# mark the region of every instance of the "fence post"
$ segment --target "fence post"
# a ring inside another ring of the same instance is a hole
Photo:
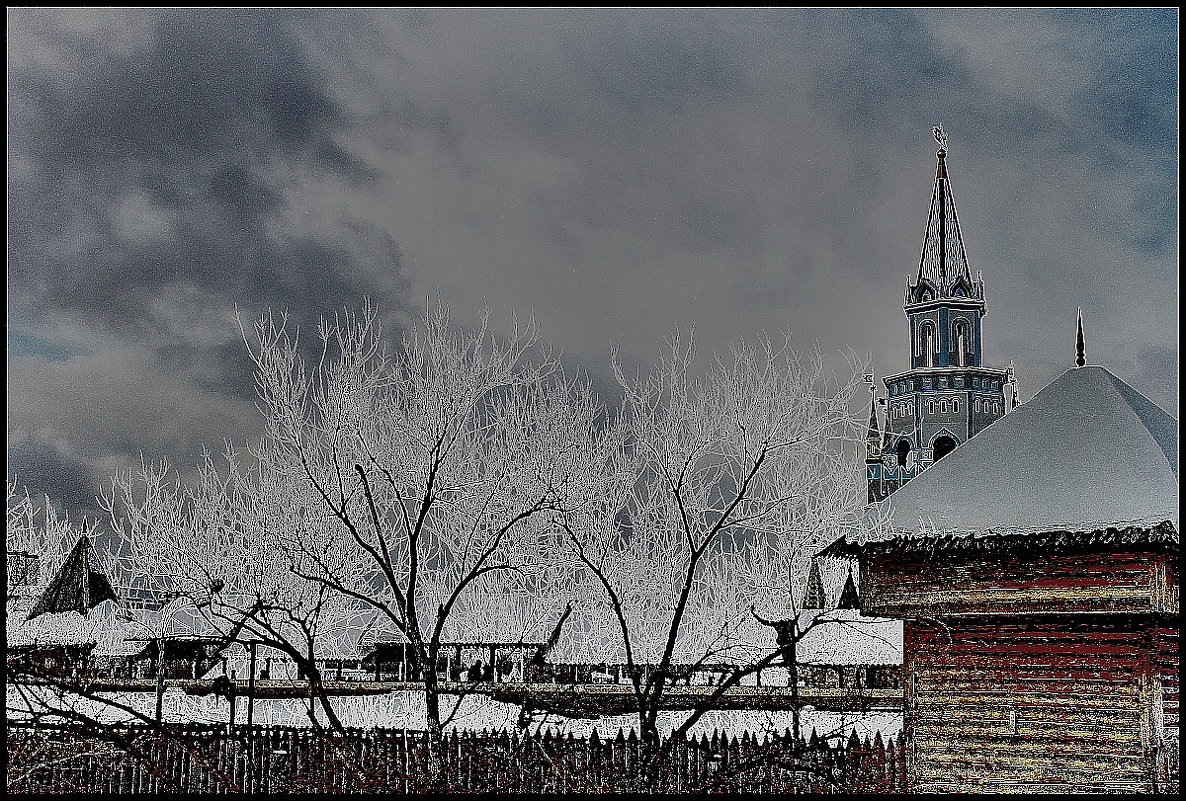
[[[894,741],[894,746],[897,768],[897,780],[900,793],[907,793],[909,785],[909,778],[907,774],[908,768],[906,760],[906,745],[904,732],[899,732]]]

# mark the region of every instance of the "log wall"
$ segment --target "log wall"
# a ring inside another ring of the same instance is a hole
[[[1177,674],[1176,626],[1156,615],[1046,615],[1008,619],[985,615],[907,621],[905,630],[906,724],[909,774],[913,790],[949,792],[1095,792],[1164,790],[1168,749],[1177,749],[1176,730],[1167,729],[1166,712],[1172,707],[1176,724]]]

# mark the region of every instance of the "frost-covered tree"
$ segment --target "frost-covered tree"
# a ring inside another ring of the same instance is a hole
[[[29,594],[45,582],[62,563],[82,532],[67,517],[54,508],[47,498],[37,501],[10,480],[7,485],[6,530],[7,574],[7,600],[10,605],[19,599],[29,600]]]
[[[318,661],[357,633],[358,622],[353,603],[319,584],[308,582],[298,574],[306,562],[292,545],[291,520],[282,498],[268,493],[269,478],[261,462],[243,458],[229,447],[218,462],[208,453],[189,480],[184,482],[164,463],[142,465],[137,471],[118,475],[105,502],[127,545],[124,571],[131,583],[147,589],[166,605],[161,614],[184,617],[201,633],[218,637],[224,646],[252,643],[285,654],[309,682],[306,712],[314,726],[320,726],[319,709],[332,729],[343,730],[321,676]],[[344,565],[349,554],[326,553],[321,561]]]
[[[254,363],[259,405],[267,426],[261,442],[250,449],[250,468],[231,452],[222,468],[208,458],[195,484],[186,487],[151,469],[118,484],[113,508],[143,561],[191,597],[201,597],[223,625],[283,649],[301,663],[313,686],[320,683],[314,658],[327,640],[364,629],[404,641],[411,675],[423,684],[430,743],[438,743],[453,713],[437,672],[448,633],[492,626],[480,601],[484,593],[518,594],[527,613],[545,615],[560,605],[543,589],[563,587],[545,543],[551,514],[579,510],[594,491],[600,463],[616,450],[612,429],[600,425],[601,411],[586,382],[564,372],[556,356],[540,348],[537,323],[516,324],[507,338],[496,337],[484,323],[478,330],[454,330],[446,308],[437,303],[394,351],[386,349],[377,313],[371,306],[323,322],[319,330],[320,359],[309,365],[284,318],[265,317],[246,338]],[[322,692],[321,702],[334,725],[331,702]]]
[[[631,377],[617,363],[614,370],[624,392],[621,422],[624,443],[616,494],[604,496],[598,515],[557,515],[578,560],[585,566],[602,602],[610,608],[632,683],[638,722],[649,765],[661,758],[658,716],[678,665],[735,664],[673,733],[673,742],[685,736],[725,691],[759,670],[782,662],[782,649],[757,650],[758,625],[752,609],[787,606],[787,577],[795,564],[837,530],[860,496],[853,448],[859,429],[849,406],[858,383],[856,375],[839,381],[826,375],[820,351],[796,352],[788,343],[762,338],[757,345],[739,344],[697,373],[693,341],[672,337],[652,372]]]

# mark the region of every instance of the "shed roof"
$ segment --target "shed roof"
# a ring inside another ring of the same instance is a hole
[[[848,544],[945,536],[985,536],[1050,532],[1088,532],[1132,528],[1165,530],[1178,539],[1178,487],[1177,420],[1101,366],[1070,369],[1026,402],[965,443],[883,501],[867,506],[864,530],[847,536]]]

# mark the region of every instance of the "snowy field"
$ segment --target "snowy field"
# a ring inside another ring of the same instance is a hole
[[[334,709],[347,727],[424,729],[425,723],[423,695],[405,691],[374,696],[345,696],[334,700]],[[898,734],[903,720],[900,713],[874,713],[862,715],[807,710],[801,715],[805,734],[814,728],[821,734],[857,732],[861,737],[880,731],[884,737]],[[707,713],[692,731],[707,734],[717,730],[736,734],[781,732],[792,727],[791,712],[728,710]],[[519,725],[520,707],[479,696],[463,697],[450,728],[465,730],[511,730]],[[162,712],[168,722],[228,723],[229,702],[213,696],[192,696],[172,687],[166,691]],[[615,737],[618,731],[636,728],[637,719],[629,715],[607,717],[597,720],[570,719],[550,714],[545,720],[537,716],[531,726],[587,738],[594,730],[602,737]],[[303,727],[311,725],[304,702],[296,699],[256,699],[252,719],[258,725]],[[65,699],[45,697],[59,709],[68,703],[75,711],[112,723],[131,718],[127,713],[96,701],[78,698]],[[30,694],[46,692],[38,688],[21,688],[6,686],[8,718],[18,719],[22,710],[30,709]],[[151,693],[119,693],[107,697],[151,717],[155,712],[155,696]],[[661,732],[668,733],[689,713],[673,711],[660,713],[659,724]],[[246,698],[236,700],[236,722],[246,723]],[[442,714],[448,714],[454,702],[442,700]],[[324,714],[318,709],[319,720],[324,721]]]

